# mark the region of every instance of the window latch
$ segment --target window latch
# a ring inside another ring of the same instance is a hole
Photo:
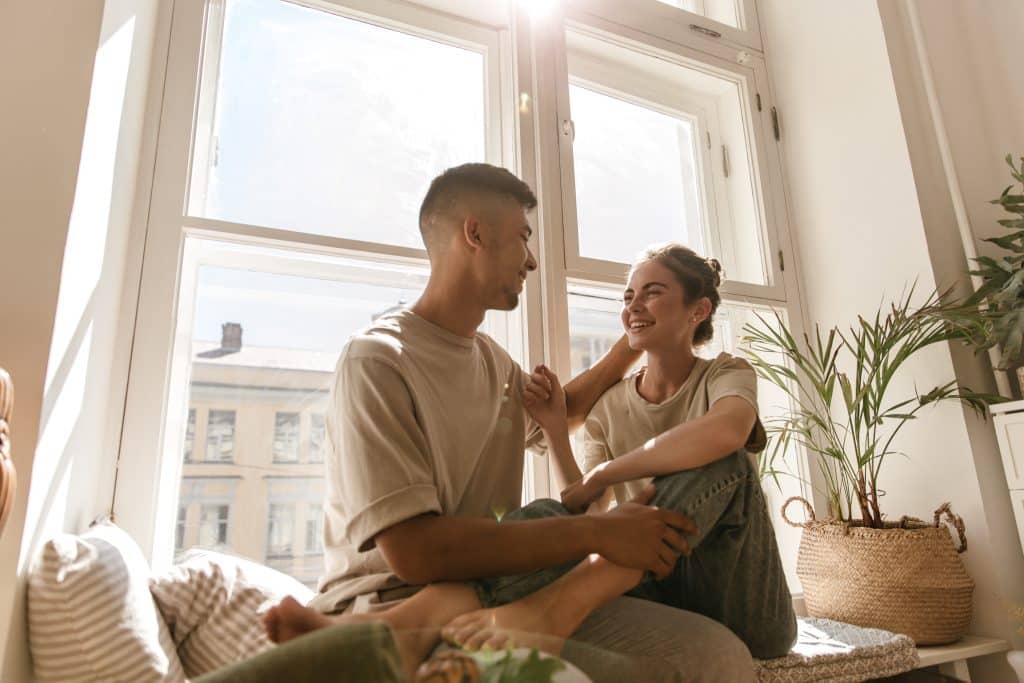
[[[570,140],[570,142],[574,142],[575,136],[575,127],[574,122],[570,119],[564,119],[562,122],[562,131],[563,135],[568,136]]]
[[[690,24],[689,27],[692,30],[703,35],[713,38],[720,38],[723,36],[720,32],[701,26],[697,24]]]

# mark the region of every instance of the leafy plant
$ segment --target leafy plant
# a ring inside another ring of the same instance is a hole
[[[480,678],[480,683],[552,683],[554,674],[565,668],[565,663],[556,657],[540,657],[538,649],[532,649],[525,659],[517,656],[511,651],[507,651],[502,659],[495,661],[486,668]]]
[[[970,273],[983,279],[983,283],[966,303],[974,305],[984,304],[984,325],[971,340],[982,349],[998,345],[1002,350],[1001,368],[1005,369],[1023,360],[1022,347],[1024,340],[1024,193],[1011,193],[1015,185],[1009,185],[998,199],[990,201],[1016,217],[999,220],[1000,225],[1012,231],[1009,235],[985,239],[1011,253],[999,259],[983,256],[974,260],[978,267]],[[1024,188],[1024,157],[1020,157],[1020,168],[1015,166],[1012,155],[1007,155],[1006,162],[1010,167],[1012,178]]]
[[[879,476],[886,457],[900,453],[893,446],[902,428],[926,407],[947,400],[959,401],[984,415],[985,404],[1002,400],[998,396],[976,393],[952,381],[896,400],[891,399],[893,381],[901,367],[918,352],[934,344],[956,340],[965,341],[977,332],[978,309],[945,302],[945,297],[935,292],[920,306],[912,306],[913,288],[883,316],[881,308],[872,318],[861,317],[846,330],[834,327],[824,332],[816,326],[813,337],[805,334],[798,341],[776,312],[773,321],[757,314],[760,324],[744,326],[746,352],[758,374],[782,389],[792,400],[794,411],[768,422],[769,445],[765,470],[777,478],[776,464],[796,442],[815,454],[826,484],[830,515],[839,520],[852,520],[856,509],[864,525],[881,529],[884,520],[879,504]]]

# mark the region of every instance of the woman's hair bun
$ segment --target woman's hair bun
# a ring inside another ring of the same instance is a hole
[[[704,260],[714,275],[713,281],[715,287],[720,287],[722,280],[722,267],[719,261],[714,258],[708,258]]]

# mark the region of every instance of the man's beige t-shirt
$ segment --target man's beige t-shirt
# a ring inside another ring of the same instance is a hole
[[[525,373],[495,341],[480,332],[472,340],[442,329],[406,309],[383,316],[350,340],[339,357],[327,418],[328,447],[324,538],[326,573],[320,580],[320,594],[311,604],[329,613],[358,597],[405,586],[393,573],[372,540],[378,533],[400,522],[425,513],[472,517],[496,517],[520,506],[527,418],[521,398]]]
[[[638,393],[637,384],[642,369],[625,378],[602,395],[585,422],[583,472],[588,472],[602,463],[626,454],[673,427],[704,415],[716,401],[729,396],[737,396],[746,400],[757,410],[757,377],[750,364],[725,352],[712,360],[698,358],[689,376],[677,392],[665,402],[658,404],[650,403]],[[628,501],[640,492],[652,479],[646,478],[614,485],[613,490],[617,503]],[[758,418],[745,447],[748,456],[763,450],[766,444],[765,431]]]

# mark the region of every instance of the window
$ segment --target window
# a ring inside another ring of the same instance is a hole
[[[324,462],[326,443],[326,426],[324,413],[313,413],[310,417],[310,440],[309,463],[320,463]]]
[[[285,413],[277,412],[275,416],[273,451],[273,462],[297,462],[299,446],[299,413]]]
[[[305,553],[311,555],[323,554],[322,542],[323,536],[323,508],[321,504],[311,504],[307,506],[305,545]]]
[[[267,529],[267,546],[266,558],[281,557],[290,557],[293,553],[293,542],[295,519],[295,505],[290,503],[271,503],[269,507]]]
[[[177,521],[175,529],[175,553],[177,554],[184,549],[186,521],[188,508],[182,505],[178,509]]]
[[[205,548],[222,548],[228,546],[230,506],[225,504],[209,505],[205,504],[200,506],[200,518],[198,539],[198,545]]]
[[[195,436],[196,420],[196,412],[194,408],[190,408],[188,412],[184,448],[184,461],[187,463],[192,461]]]
[[[235,420],[235,410],[211,410],[208,417],[207,428],[206,453],[205,460],[209,462],[232,462],[234,455]]]
[[[278,0],[227,0],[220,43],[213,45],[207,59],[220,63],[215,87],[208,89],[200,106],[211,112],[195,162],[190,207],[191,215],[243,224],[287,228],[312,233],[421,248],[416,214],[429,180],[447,167],[485,158],[486,61],[481,51]]]
[[[338,353],[349,336],[384,313],[414,302],[426,282],[428,262],[417,231],[416,212],[429,181],[445,167],[468,161],[488,161],[511,169],[540,191],[543,201],[532,219],[541,272],[529,281],[519,310],[488,314],[484,327],[526,367],[546,359],[564,379],[595,362],[621,334],[618,312],[623,277],[635,254],[653,241],[676,240],[721,260],[726,271],[717,345],[735,337],[748,312],[774,306],[799,322],[794,273],[783,269],[782,255],[791,253],[765,61],[750,0],[574,0],[554,4],[543,31],[529,21],[520,3],[449,0],[333,0],[308,4],[279,0],[199,0],[173,4],[163,110],[153,113],[156,148],[120,460],[114,510],[157,568],[189,545],[218,544],[267,563],[311,586],[320,572],[327,402]],[[551,496],[546,462],[527,458],[524,497]],[[230,528],[231,509],[250,511],[260,523]]]

